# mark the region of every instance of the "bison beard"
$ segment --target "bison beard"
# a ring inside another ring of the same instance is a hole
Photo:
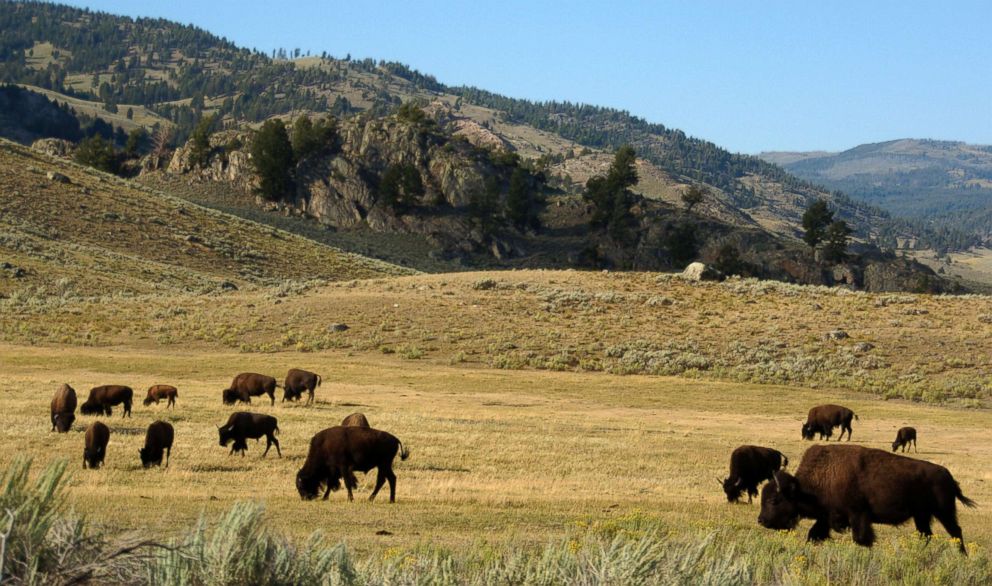
[[[808,541],[818,542],[828,538],[831,530],[843,531],[850,527],[855,543],[870,547],[876,538],[871,523],[898,525],[910,519],[914,520],[917,531],[928,539],[932,535],[931,526],[932,518],[936,517],[952,537],[958,539],[961,552],[966,554],[960,526],[957,521],[956,500],[971,508],[977,505],[964,496],[958,484],[946,468],[932,463],[891,454],[882,450],[847,445],[843,446],[813,446],[807,451],[794,476],[784,472],[777,472],[772,483],[766,484],[761,495],[761,512],[757,520],[763,527],[788,530],[795,527],[802,517],[816,520],[808,533]]]

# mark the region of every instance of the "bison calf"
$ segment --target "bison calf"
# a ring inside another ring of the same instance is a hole
[[[258,439],[265,435],[267,442],[266,448],[262,455],[264,457],[272,445],[276,447],[278,455],[282,457],[280,447],[275,435],[279,430],[277,419],[269,415],[246,412],[236,412],[231,415],[225,425],[218,428],[219,432],[219,444],[224,447],[233,441],[230,455],[238,451],[244,456],[247,449],[246,438]]]
[[[340,426],[347,427],[360,427],[369,428],[371,427],[366,417],[363,413],[357,412],[347,416],[342,422]]]
[[[396,437],[386,432],[362,427],[347,427],[337,426],[320,431],[312,438],[307,458],[296,479],[296,487],[302,499],[309,500],[316,498],[322,487],[326,489],[322,498],[327,501],[330,491],[339,489],[343,478],[349,500],[353,500],[352,490],[357,487],[356,471],[367,472],[377,467],[376,485],[369,498],[373,500],[387,480],[390,487],[390,503],[395,502],[396,477],[392,469],[393,461],[398,451],[402,460],[409,458],[409,452]]]
[[[57,431],[63,433],[70,431],[75,418],[75,412],[77,405],[77,398],[75,390],[67,384],[62,384],[53,397],[50,408],[50,412],[52,427],[52,431]]]
[[[119,404],[123,405],[124,411],[122,417],[130,417],[133,397],[133,391],[130,387],[118,385],[105,385],[91,388],[87,401],[80,406],[80,413],[84,415],[99,415],[104,414],[108,416],[112,415],[112,406]]]
[[[167,399],[167,408],[174,407],[178,395],[178,391],[176,387],[169,385],[154,385],[148,389],[146,397],[143,402],[143,405],[148,406],[153,403],[158,404],[160,400]]]
[[[905,452],[908,445],[912,443],[915,452],[917,453],[916,444],[917,433],[915,428],[911,427],[903,427],[898,430],[896,439],[892,444],[892,451],[894,452],[901,447],[903,452]]]
[[[144,469],[154,465],[162,466],[163,452],[165,453],[165,466],[167,469],[174,438],[174,429],[172,425],[163,421],[154,421],[147,429],[144,448],[139,449],[139,454]]]
[[[274,406],[275,389],[278,385],[273,377],[255,373],[241,373],[234,378],[229,388],[223,391],[223,397],[225,404],[232,404],[237,401],[250,403],[250,397],[255,396],[268,395],[271,403]]]
[[[721,484],[729,502],[736,502],[744,491],[747,491],[749,505],[754,497],[758,495],[758,485],[765,480],[770,480],[776,471],[788,465],[788,460],[786,456],[777,450],[758,446],[745,445],[737,448],[732,452],[730,463],[730,474]]]
[[[965,552],[961,529],[957,521],[955,499],[972,508],[976,504],[964,496],[957,482],[946,468],[932,463],[892,454],[881,450],[848,445],[814,446],[807,450],[794,476],[782,471],[774,473],[774,481],[764,487],[761,497],[761,512],[757,521],[764,527],[781,530],[793,529],[802,517],[816,520],[808,533],[808,540],[818,542],[828,538],[831,530],[842,531],[850,527],[855,543],[870,547],[876,539],[871,523],[898,525],[910,519],[914,520],[917,531],[929,539],[932,534],[931,521],[935,516],[952,537],[958,539],[960,550]]]
[[[314,373],[299,369],[290,369],[288,372],[284,382],[284,394],[283,401],[289,400],[295,401],[300,399],[304,391],[308,392],[308,398],[306,404],[311,404],[314,400],[315,389],[321,385],[321,377]]]
[[[84,443],[83,465],[84,469],[88,467],[92,469],[99,468],[105,460],[106,450],[109,441],[110,431],[108,427],[100,421],[95,421],[87,429],[85,433]]]
[[[858,419],[857,415],[851,410],[842,406],[829,404],[812,407],[808,413],[807,421],[803,424],[801,432],[803,439],[812,440],[815,434],[819,434],[820,438],[829,440],[835,427],[840,426],[842,431],[837,441],[842,440],[846,431],[850,442],[852,429],[850,421]]]

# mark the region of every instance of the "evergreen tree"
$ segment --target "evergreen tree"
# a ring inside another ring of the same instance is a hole
[[[413,165],[390,165],[382,175],[379,186],[379,201],[399,212],[406,211],[411,205],[415,205],[418,199],[424,195],[425,191],[419,172]]]
[[[702,188],[696,185],[691,185],[689,189],[681,194],[681,198],[686,207],[686,211],[691,212],[692,208],[702,202],[708,193],[707,188]]]
[[[204,168],[209,165],[209,159],[211,151],[210,138],[216,117],[212,115],[201,118],[194,129],[191,135],[189,157],[192,165]]]
[[[132,158],[138,156],[148,142],[148,135],[143,126],[132,130],[128,135],[124,151],[127,157]]]
[[[118,167],[116,153],[111,142],[98,133],[81,141],[76,149],[74,157],[77,162],[110,173],[116,173]]]
[[[698,255],[698,244],[695,225],[688,223],[682,223],[674,227],[665,237],[664,246],[671,258],[674,268],[683,268],[693,260]]]
[[[536,187],[532,184],[530,175],[524,168],[516,167],[511,175],[506,202],[506,217],[519,230],[532,229],[537,231],[540,227],[540,211],[541,201],[537,193]]]
[[[805,232],[802,239],[814,250],[824,238],[826,229],[833,221],[833,211],[830,210],[825,199],[816,199],[804,213],[802,217],[802,225]]]
[[[636,153],[631,146],[625,145],[616,151],[613,163],[605,176],[595,176],[587,181],[584,197],[592,203],[594,207],[591,221],[592,225],[605,228],[612,238],[619,242],[625,242],[628,235],[628,225],[632,217],[629,211],[633,201],[633,196],[629,189],[639,181],[636,168]]]
[[[825,231],[824,240],[825,242],[823,250],[824,260],[833,263],[838,263],[843,262],[848,259],[847,248],[850,234],[853,232],[843,220],[839,220],[831,223]]]
[[[259,190],[262,196],[271,200],[277,200],[287,195],[293,187],[293,179],[292,174],[294,163],[292,146],[284,123],[278,119],[270,119],[265,122],[254,137],[251,148],[252,162],[260,179],[260,186]]]

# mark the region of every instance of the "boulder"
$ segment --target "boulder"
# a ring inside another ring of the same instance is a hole
[[[34,141],[31,145],[31,148],[36,151],[42,153],[52,156],[69,158],[73,155],[75,148],[75,144],[68,140],[53,138],[45,138]]]
[[[849,335],[846,331],[838,329],[829,332],[824,335],[827,340],[833,340],[838,341],[843,340],[849,338]]]
[[[57,183],[61,183],[66,184],[71,182],[69,178],[64,174],[52,171],[48,171],[46,175],[48,180]]]
[[[695,281],[715,281],[721,278],[719,271],[700,262],[693,262],[686,267],[680,276],[686,280]]]

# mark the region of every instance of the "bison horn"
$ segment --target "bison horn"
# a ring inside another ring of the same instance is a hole
[[[717,479],[718,484],[722,486],[723,485],[723,481],[721,481],[717,476],[716,480]]]
[[[781,487],[779,479],[779,475],[780,474],[777,473],[773,474],[773,479],[776,485],[776,488],[780,491],[781,491]]]

